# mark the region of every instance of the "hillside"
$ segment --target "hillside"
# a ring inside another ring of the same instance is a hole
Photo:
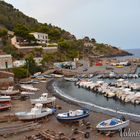
[[[12,5],[7,3],[3,1],[0,1],[0,28],[2,28],[4,27],[9,30],[14,31],[16,27],[20,25],[22,27],[28,31],[29,32],[33,32],[33,31],[37,32],[41,32],[46,33],[49,35],[50,42],[55,42],[59,44],[59,51],[57,55],[59,54],[59,57],[55,56],[57,61],[64,60],[70,60],[76,57],[83,57],[84,52],[88,58],[88,55],[94,55],[101,56],[99,55],[108,56],[116,56],[129,55],[129,53],[125,51],[119,49],[115,47],[109,45],[101,44],[97,43],[95,39],[94,38],[90,39],[88,38],[90,37],[86,37],[82,39],[77,40],[74,35],[73,35],[67,31],[64,30],[59,27],[46,23],[44,24],[40,23],[35,19],[31,17],[27,16],[17,9],[15,9]],[[91,45],[85,47],[85,41],[87,44],[87,42],[91,44]],[[0,29],[0,35],[3,34],[3,30],[1,31]],[[8,50],[6,49],[8,48],[4,49],[2,50]],[[84,50],[89,50],[87,51],[82,51]],[[58,58],[59,58],[61,59],[59,60]],[[5,45],[6,47],[6,42]]]
[[[9,30],[13,30],[17,24],[21,24],[26,26],[31,31],[38,31],[48,33],[50,37],[50,39],[55,40],[55,41],[61,38],[62,37],[66,39],[75,39],[74,35],[72,35],[68,32],[58,27],[54,26],[50,24],[45,23],[45,24],[40,23],[35,19],[31,17],[27,16],[21,12],[17,9],[15,9],[12,5],[7,3],[3,1],[0,1],[0,26],[5,27]]]

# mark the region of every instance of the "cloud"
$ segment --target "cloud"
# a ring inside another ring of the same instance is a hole
[[[61,20],[66,17],[69,16],[73,16],[70,14],[75,12],[73,11],[75,11],[89,3],[89,2],[93,0],[88,0],[88,2],[84,0],[22,0],[16,1],[18,0],[5,0],[8,2],[12,4],[17,8],[18,8],[25,13],[31,16],[36,17],[39,21],[44,22],[53,22],[55,20]]]

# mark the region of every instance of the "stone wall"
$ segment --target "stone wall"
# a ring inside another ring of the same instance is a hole
[[[7,89],[9,85],[10,86],[13,86],[14,84],[14,74],[9,72],[4,71],[0,71],[0,89]]]

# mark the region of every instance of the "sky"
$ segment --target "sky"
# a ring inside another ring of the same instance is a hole
[[[109,44],[123,49],[140,48],[140,7],[139,9],[140,4],[140,0],[4,0],[11,4],[18,9],[27,15],[36,18],[39,22],[46,23],[50,23],[54,25],[58,26],[72,33],[78,38],[83,38],[84,36],[88,36],[91,38],[95,38],[97,42],[102,43]]]

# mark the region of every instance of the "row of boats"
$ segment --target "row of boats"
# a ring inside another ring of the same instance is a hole
[[[19,120],[30,120],[39,119],[55,113],[56,113],[56,109],[46,108],[42,108],[43,105],[41,103],[37,103],[31,110],[30,112],[19,112],[15,113]],[[55,115],[57,120],[62,123],[68,123],[77,121],[82,120],[86,118],[90,115],[90,111],[87,109],[80,109],[76,110],[73,110],[75,111],[70,110],[67,112],[59,113]],[[125,128],[129,125],[129,120],[127,120],[120,118],[113,118],[111,119],[105,120],[97,124],[96,129],[100,131],[119,131]]]
[[[113,79],[126,79],[139,78],[140,76],[140,74],[119,74],[112,72],[111,73],[103,74],[98,75],[97,77],[101,79],[108,79],[106,78]]]
[[[67,122],[72,122],[81,120],[86,118],[90,115],[90,111],[87,109],[70,110],[67,112],[57,113],[57,112],[56,108],[51,108],[45,107],[44,109],[43,105],[46,104],[52,103],[56,101],[56,98],[54,97],[48,97],[48,93],[44,93],[38,98],[34,99],[30,99],[31,104],[34,104],[34,106],[30,111],[26,112],[16,112],[15,115],[20,120],[33,120],[40,119],[49,115],[55,114],[57,120],[62,123]],[[124,120],[116,118],[111,118],[113,119],[106,120],[101,122],[96,126],[97,130],[104,131],[109,131],[120,130],[128,126],[129,124],[129,120]],[[32,91],[37,91],[40,89],[35,88],[30,85],[26,84],[28,85],[21,85],[22,88]],[[1,102],[3,99],[3,103],[6,103],[11,101],[11,96],[0,96],[1,98]],[[8,91],[11,91],[9,92],[6,91],[4,92],[8,94],[6,95],[12,95],[15,93],[16,95],[16,93],[13,88],[9,87]]]
[[[119,99],[124,102],[126,102],[124,103],[130,102],[134,104],[140,104],[140,85],[135,83],[131,83],[127,81],[123,80],[125,79],[120,79],[115,83],[107,83],[103,81],[98,81],[94,82],[90,80],[81,80],[77,82],[76,83],[77,86],[80,87],[90,90],[105,96],[106,97],[111,98],[115,98]]]

